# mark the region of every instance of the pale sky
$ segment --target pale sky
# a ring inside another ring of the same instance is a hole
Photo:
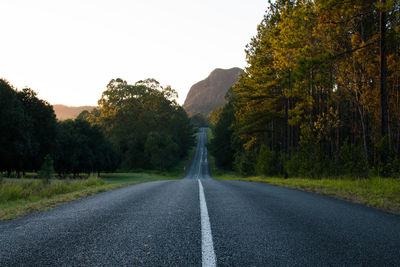
[[[53,104],[80,105],[96,105],[111,78],[121,78],[131,83],[148,78],[154,78],[164,85],[170,85],[179,92],[178,102],[182,104],[191,86],[206,77],[214,68],[246,67],[244,47],[256,33],[257,26],[261,21],[268,6],[267,0],[73,0],[0,0],[0,23],[1,31],[0,54],[0,78],[4,78],[19,89],[29,87],[38,92],[39,97]]]

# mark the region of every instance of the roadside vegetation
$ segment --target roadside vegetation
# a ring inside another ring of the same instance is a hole
[[[321,193],[392,211],[399,212],[400,142],[399,45],[399,3],[395,1],[383,3],[359,1],[346,2],[332,1],[274,1],[270,6],[257,29],[257,33],[246,48],[246,57],[248,65],[236,83],[226,95],[227,102],[224,106],[213,111],[209,116],[213,139],[209,142],[209,151],[213,157],[211,169],[214,177],[262,182]]]
[[[57,121],[52,105],[38,98],[36,92],[28,88],[18,90],[4,79],[0,79],[0,220],[15,218],[36,211],[45,210],[66,202],[120,187],[144,182],[182,178],[192,153],[195,139],[194,128],[183,108],[176,103],[177,92],[169,86],[163,87],[155,79],[149,79],[130,84],[121,79],[114,79],[110,81],[98,102],[99,106],[90,112],[84,111],[74,120]]]
[[[256,176],[244,176],[231,169],[223,169],[217,166],[215,158],[213,154],[209,154],[209,160],[211,176],[218,180],[230,180],[252,182],[262,183],[301,190],[325,195],[352,202],[366,205],[372,207],[395,213],[400,214],[400,178],[379,177],[359,178],[347,175],[342,177],[320,178],[303,177],[299,178],[270,177],[262,175]],[[208,134],[208,146],[214,143],[212,131],[210,127],[207,132]]]
[[[257,176],[245,177],[240,177],[237,175],[230,173],[221,173],[218,175],[213,175],[214,178],[221,180],[233,180],[263,183],[301,190],[326,195],[340,199],[357,203],[399,214],[400,214],[400,180],[395,178],[386,178],[376,177],[358,180],[344,179],[325,179],[294,178],[270,177]]]
[[[47,182],[43,179],[21,178],[3,178],[0,182],[0,220],[8,220],[27,215],[31,213],[50,209],[61,204],[92,195],[130,185],[146,182],[176,179],[180,179],[184,175],[182,171],[175,170],[170,172],[162,172],[156,171],[124,173],[102,173],[100,178],[91,177],[86,179],[52,179]],[[27,176],[33,176],[36,174],[31,174]]]
[[[74,120],[57,121],[53,108],[49,103],[38,98],[36,92],[28,88],[17,90],[6,80],[0,78],[0,172],[5,172],[7,177],[23,177],[28,172],[37,172],[43,169],[54,170],[59,178],[73,177],[78,179],[83,172],[88,176],[92,173],[111,172],[118,170],[130,171],[135,169],[169,171],[186,158],[190,149],[194,144],[193,127],[185,111],[176,102],[177,93],[169,86],[163,87],[154,79],[139,81],[132,85],[121,79],[114,79],[110,81],[98,102],[99,106],[90,112],[84,111]]]
[[[373,177],[400,177],[400,95],[399,84],[400,78],[399,63],[400,48],[396,45],[399,41],[399,2],[393,1],[382,5],[360,1],[343,3],[336,1],[276,1],[271,4],[258,28],[257,34],[246,47],[248,65],[226,97],[228,103],[209,115],[214,137],[210,147],[219,168],[233,170],[244,176],[262,175],[267,176],[302,177],[317,179],[326,177],[337,178],[348,176],[355,179]],[[379,19],[379,14],[387,17],[384,24]],[[384,37],[387,43],[376,42]],[[383,34],[379,26],[387,31]]]

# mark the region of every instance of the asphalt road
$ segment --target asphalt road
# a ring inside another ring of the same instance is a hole
[[[193,163],[187,177],[183,180],[154,182],[141,184],[103,193],[57,207],[51,210],[0,223],[0,266],[201,266],[316,266],[400,266],[400,216],[315,194],[261,184],[232,181],[217,181],[210,178],[208,170],[205,130],[198,137],[198,144]]]

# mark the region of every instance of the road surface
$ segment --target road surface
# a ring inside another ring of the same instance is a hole
[[[400,216],[315,194],[263,184],[234,181],[215,181],[209,176],[208,169],[205,129],[199,135],[193,164],[186,178],[181,180],[153,182],[131,186],[103,193],[57,207],[49,211],[34,214],[10,221],[0,222],[0,266],[202,266],[362,266],[400,266]]]

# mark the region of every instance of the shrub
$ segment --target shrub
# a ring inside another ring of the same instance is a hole
[[[290,159],[285,163],[285,169],[289,176],[292,177],[297,177],[300,175],[301,161],[298,153],[294,153]]]
[[[341,165],[345,174],[350,175],[357,178],[368,177],[368,166],[367,157],[364,152],[361,146],[357,146],[347,141],[346,140],[340,149],[339,154],[340,165]]]
[[[326,160],[326,156],[321,146],[310,142],[304,142],[300,144],[297,152],[293,152],[293,153],[290,159],[285,162],[285,168],[289,176],[293,177],[300,176],[314,178],[321,178],[324,174],[328,172],[329,165]]]
[[[254,151],[250,150],[246,150],[244,151],[240,151],[235,154],[234,159],[234,170],[238,172],[240,175],[247,176],[254,175],[255,172],[254,167],[254,163],[256,158],[255,153]]]
[[[255,168],[256,174],[268,176],[269,175],[274,175],[278,174],[278,166],[276,158],[275,152],[267,147],[263,144],[261,146],[256,159],[256,163]]]
[[[98,178],[92,177],[91,177],[87,179],[82,183],[86,186],[97,186],[104,185],[106,182],[103,180]]]
[[[375,144],[376,154],[376,160],[374,170],[373,170],[376,175],[384,177],[398,176],[400,172],[400,159],[396,156],[394,152],[389,149],[389,144],[388,139],[389,138],[385,137]]]
[[[54,164],[53,160],[49,154],[45,156],[43,163],[39,172],[38,171],[38,176],[42,179],[45,184],[48,184],[50,180],[51,176],[51,175],[54,171]]]

